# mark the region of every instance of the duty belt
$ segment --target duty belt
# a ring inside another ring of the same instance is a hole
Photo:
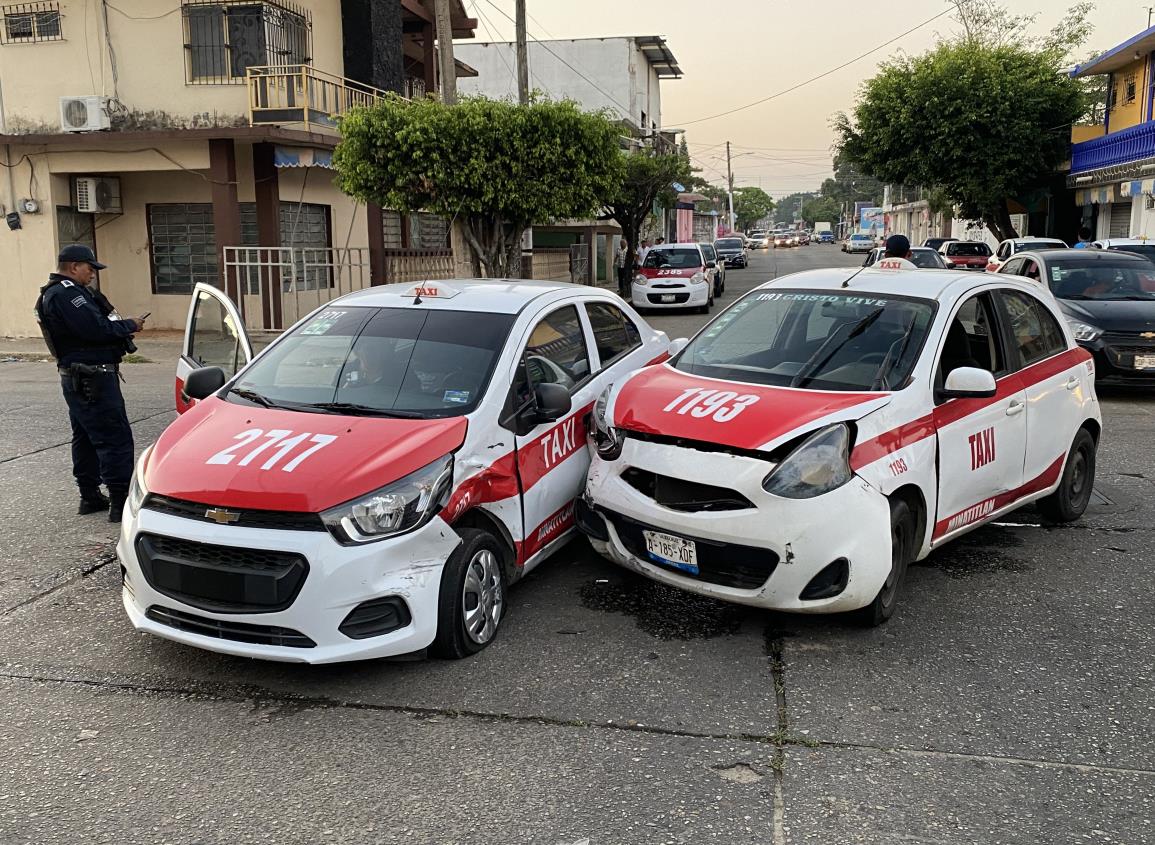
[[[119,364],[90,364],[75,363],[67,367],[58,367],[58,371],[61,375],[70,376],[75,374],[86,375],[98,373],[108,373],[112,374],[119,373]]]

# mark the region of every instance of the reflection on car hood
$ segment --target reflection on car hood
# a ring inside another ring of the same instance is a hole
[[[1089,323],[1109,332],[1136,333],[1155,330],[1155,299],[1144,301],[1120,300],[1075,300],[1059,299],[1059,303],[1062,310],[1073,319]]]

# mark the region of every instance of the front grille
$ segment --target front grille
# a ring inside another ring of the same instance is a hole
[[[319,514],[313,513],[244,509],[234,510],[239,516],[237,521],[225,524],[243,527],[284,530],[317,531],[326,531],[325,526]],[[170,515],[220,524],[206,515],[206,512],[217,509],[213,506],[154,494],[149,494],[143,506],[146,509]]]
[[[674,289],[684,289],[685,284],[680,282],[670,282],[664,283],[658,282],[650,285],[650,288],[667,290]]]
[[[296,553],[216,545],[142,532],[136,540],[137,555],[145,579],[156,591],[194,607],[215,612],[255,613],[280,611],[290,607],[304,583],[308,570],[307,559]]]
[[[1104,334],[1103,339],[1106,355],[1111,364],[1122,369],[1133,369],[1135,365],[1135,356],[1140,355],[1155,355],[1155,339],[1148,339],[1139,337],[1139,333],[1128,333],[1116,332]]]
[[[689,293],[683,292],[684,293],[664,294],[648,294],[648,301],[655,304],[672,304],[662,297],[673,296],[673,303],[681,304],[687,302],[689,298]]]
[[[675,510],[690,512],[715,511],[729,511],[755,508],[754,504],[739,492],[732,490],[671,477],[632,467],[622,473],[622,479],[635,489],[662,506]]]
[[[213,638],[256,644],[296,648],[312,648],[316,646],[315,642],[305,635],[295,630],[288,628],[215,620],[154,605],[147,609],[146,618],[175,629]]]
[[[676,572],[683,576],[723,586],[744,589],[755,589],[764,584],[773,572],[778,562],[778,555],[771,550],[680,535],[695,542],[699,572],[696,576],[654,560],[647,551],[643,531],[648,530],[672,533],[636,521],[622,515],[602,511],[613,524],[623,544],[634,556]]]

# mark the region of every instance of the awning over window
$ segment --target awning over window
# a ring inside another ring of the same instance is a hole
[[[295,147],[278,145],[275,147],[274,162],[275,166],[279,168],[316,167],[333,168],[332,157],[332,151],[305,147]]]
[[[1105,204],[1114,202],[1116,197],[1116,185],[1107,185],[1109,186],[1082,189],[1076,190],[1076,205],[1081,206],[1096,204]]]
[[[1135,180],[1122,183],[1121,197],[1138,197],[1144,195],[1155,195],[1155,179],[1148,179],[1144,180]]]

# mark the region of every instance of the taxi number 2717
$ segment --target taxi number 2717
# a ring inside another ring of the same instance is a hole
[[[233,438],[239,442],[216,453],[205,462],[210,465],[228,465],[238,458],[237,452],[263,438],[263,442],[253,448],[237,462],[237,466],[247,466],[268,450],[277,447],[259,466],[259,470],[271,470],[292,451],[306,441],[312,444],[281,467],[284,472],[292,472],[306,459],[337,439],[335,435],[303,433],[295,434],[291,431],[276,429],[267,431],[260,429],[250,429],[240,433]]]

